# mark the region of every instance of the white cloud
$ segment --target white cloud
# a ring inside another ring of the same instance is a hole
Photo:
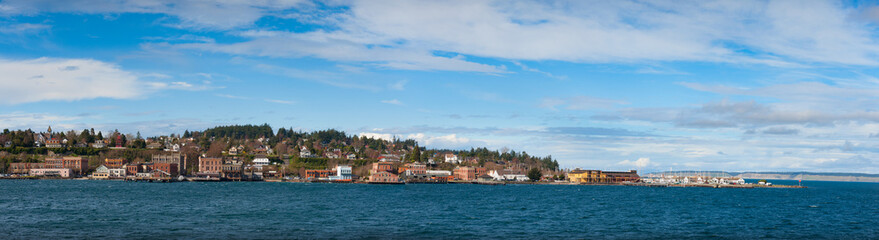
[[[269,14],[296,6],[305,6],[306,1],[300,0],[235,1],[214,0],[194,1],[150,0],[132,0],[106,1],[99,4],[89,0],[45,1],[35,0],[5,0],[0,7],[0,15],[36,14],[42,12],[68,12],[94,14],[115,13],[157,13],[170,15],[176,17],[178,21],[167,24],[182,27],[218,29],[227,29],[250,25],[257,20]]]
[[[129,99],[141,97],[145,92],[136,75],[121,69],[115,65],[95,60],[83,59],[38,58],[30,60],[12,60],[0,59],[0,70],[3,74],[0,78],[0,104],[14,104],[52,100],[72,101],[85,99],[104,98]]]
[[[5,129],[25,129],[32,128],[36,131],[40,131],[45,127],[50,125],[63,128],[73,126],[67,122],[79,119],[79,117],[64,116],[42,113],[35,113],[13,112],[14,113],[0,114],[0,128]]]
[[[358,136],[376,139],[381,139],[391,141],[393,140],[394,135],[385,133],[362,132]]]
[[[611,108],[617,105],[628,104],[624,101],[585,96],[573,96],[575,97],[559,98],[545,98],[541,100],[539,107],[549,109],[555,111],[557,106],[564,106],[565,109],[572,110],[583,110],[604,109]]]
[[[47,30],[51,28],[51,26],[43,24],[22,23],[20,24],[10,24],[4,23],[0,27],[0,33],[5,34],[24,34],[38,32]]]
[[[403,104],[403,103],[396,99],[391,99],[393,100],[382,100],[381,103],[383,103],[395,105],[402,106]]]
[[[233,99],[240,99],[244,100],[245,99],[250,99],[247,97],[239,96],[227,94],[215,94],[215,96],[226,98]]]
[[[444,135],[438,136],[428,136],[423,133],[415,133],[407,136],[408,139],[413,139],[419,142],[421,145],[430,147],[439,148],[459,149],[462,148],[473,147],[470,138],[459,137],[455,134]]]
[[[290,105],[296,103],[293,101],[282,100],[270,99],[263,99],[267,102],[273,103],[284,104]]]
[[[620,165],[634,166],[635,167],[640,169],[651,165],[650,158],[642,158],[644,157],[640,158],[635,161],[625,160],[618,163]]]
[[[839,3],[820,1],[804,4],[782,1],[701,1],[683,5],[673,1],[640,2],[636,1],[563,1],[559,2],[531,1],[370,1],[330,2],[325,4],[341,11],[329,11],[306,1],[215,1],[125,0],[93,5],[87,0],[53,1],[8,0],[3,3],[0,14],[10,15],[33,14],[43,12],[68,12],[97,14],[130,12],[167,14],[180,20],[170,24],[183,27],[218,29],[240,29],[239,36],[250,39],[242,42],[222,44],[206,41],[177,45],[181,47],[233,54],[289,58],[314,57],[343,62],[361,62],[384,68],[505,73],[504,67],[478,63],[464,57],[473,56],[512,60],[524,70],[554,76],[521,64],[518,60],[551,60],[599,63],[627,63],[649,61],[698,61],[795,66],[816,63],[879,66],[879,47],[873,33],[877,26],[870,20],[876,10],[852,8]],[[317,31],[301,32],[254,30],[253,23],[268,15],[318,25]]]

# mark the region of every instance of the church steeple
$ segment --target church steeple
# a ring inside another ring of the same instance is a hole
[[[49,126],[47,131],[49,132],[47,133],[51,133],[52,131],[51,126]]]

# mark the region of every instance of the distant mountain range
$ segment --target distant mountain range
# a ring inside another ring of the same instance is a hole
[[[810,172],[736,172],[714,171],[664,171],[662,172],[655,172],[646,174],[645,176],[651,176],[672,175],[685,176],[700,175],[722,177],[738,177],[750,179],[794,180],[827,181],[863,182],[879,182],[879,174],[851,173],[832,173]]]

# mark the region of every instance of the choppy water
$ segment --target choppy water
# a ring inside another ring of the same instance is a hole
[[[879,239],[879,183],[805,182],[809,189],[748,189],[658,188],[614,186],[577,186],[517,185],[495,186],[473,185],[381,185],[242,182],[228,183],[139,183],[112,181],[83,181],[61,180],[19,181],[0,181],[0,239],[93,239],[97,238],[126,239],[209,239],[350,238],[492,239],[601,238],[689,238],[752,239],[756,238],[849,239]]]

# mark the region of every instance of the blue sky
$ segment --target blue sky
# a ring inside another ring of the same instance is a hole
[[[2,0],[0,10],[0,128],[77,129],[91,128],[157,135],[231,124],[261,124],[307,130],[334,128],[358,135],[411,138],[436,148],[506,147],[538,155],[552,154],[565,167],[642,170],[815,171],[879,173],[879,74],[878,9],[876,3],[853,1],[697,1],[686,3],[675,1],[187,1],[144,0],[134,1],[68,1]]]

